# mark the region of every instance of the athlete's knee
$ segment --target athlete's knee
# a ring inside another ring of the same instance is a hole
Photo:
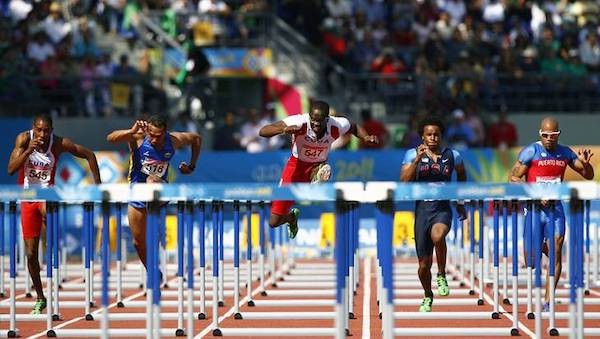
[[[430,257],[426,258],[423,258],[419,259],[419,270],[428,269],[430,269],[432,265],[432,261]]]

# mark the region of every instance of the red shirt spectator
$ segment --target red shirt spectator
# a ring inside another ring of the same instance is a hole
[[[488,134],[489,138],[489,143],[491,147],[504,149],[504,148],[516,146],[517,140],[518,139],[517,132],[515,125],[511,122],[507,120],[507,114],[502,110],[498,115],[498,119],[494,124],[490,125]]]
[[[377,136],[379,140],[379,144],[368,144],[361,140],[359,146],[360,149],[377,149],[384,148],[389,134],[384,124],[379,121],[372,118],[371,110],[365,109],[361,111],[362,127],[366,130],[367,134]]]

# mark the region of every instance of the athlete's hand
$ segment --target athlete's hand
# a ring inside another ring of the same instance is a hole
[[[418,160],[419,161],[425,156],[428,149],[426,145],[422,144],[418,146],[416,150],[416,157]]]
[[[181,162],[178,167],[180,172],[183,174],[190,174],[194,171],[195,167],[196,166],[189,165],[185,162]]]
[[[43,138],[39,137],[38,138],[30,139],[27,150],[27,153],[30,153],[37,149],[44,144]]]
[[[300,131],[301,127],[300,126],[290,125],[292,126],[287,126],[283,129],[283,133],[286,134],[292,135],[297,133]]]
[[[578,159],[584,164],[588,164],[590,161],[593,154],[590,149],[579,149],[577,155]]]
[[[130,130],[131,132],[131,134],[136,134],[140,132],[145,132],[147,128],[148,124],[147,121],[143,120],[136,120],[134,124],[132,126]]]
[[[363,141],[368,144],[379,144],[379,140],[377,136],[372,135],[368,135],[363,138]]]
[[[458,215],[459,222],[467,219],[467,213],[466,209],[464,205],[458,204],[456,208]]]

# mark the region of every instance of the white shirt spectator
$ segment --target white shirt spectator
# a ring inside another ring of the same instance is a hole
[[[67,23],[61,18],[53,18],[52,16],[48,16],[43,22],[42,25],[46,33],[52,42],[55,44],[59,43],[67,34],[71,32],[71,24]]]
[[[9,11],[10,9],[11,16],[14,22],[18,22],[26,18],[33,8],[33,6],[28,2],[21,0],[11,0],[9,6]]]
[[[454,26],[461,22],[466,12],[466,7],[464,1],[460,0],[438,0],[438,7],[443,10],[447,12],[450,16],[452,25]]]
[[[48,57],[55,54],[54,46],[45,39],[40,41],[32,41],[28,44],[27,49],[27,56],[31,59],[41,63],[45,61]]]
[[[598,43],[598,39],[596,35],[592,33],[594,35],[590,36],[588,32],[588,37],[581,43],[580,48],[580,56],[581,60],[584,64],[593,68],[597,68],[600,67],[600,46]]]
[[[499,22],[504,20],[505,12],[504,14],[505,9],[503,4],[499,1],[494,1],[496,2],[491,2],[487,4],[484,8],[483,13],[483,19],[488,23],[494,23]]]
[[[352,15],[352,10],[351,3],[347,0],[327,0],[325,5],[331,17],[336,18],[345,17],[343,16],[348,16],[348,17]]]

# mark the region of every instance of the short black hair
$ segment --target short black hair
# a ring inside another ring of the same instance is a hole
[[[442,119],[437,116],[427,116],[423,118],[419,124],[419,134],[422,136],[424,133],[424,128],[429,125],[436,126],[440,129],[441,134],[443,134],[445,129],[444,123],[443,123]]]
[[[165,117],[158,115],[151,115],[147,120],[148,123],[156,127],[161,128],[166,130],[168,125],[167,123],[167,119]]]
[[[32,124],[34,124],[38,121],[41,120],[48,124],[52,129],[53,125],[53,122],[52,117],[48,114],[38,114],[34,116],[32,120]]]
[[[329,104],[324,101],[320,100],[316,100],[311,103],[310,108],[311,111],[317,109],[325,113],[326,113],[327,117],[329,114],[330,108]]]

